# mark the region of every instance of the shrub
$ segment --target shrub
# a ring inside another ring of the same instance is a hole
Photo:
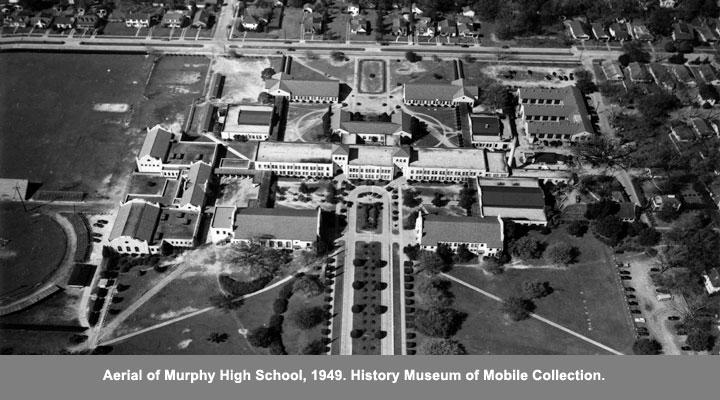
[[[522,259],[537,259],[542,255],[543,251],[543,244],[538,240],[529,236],[525,236],[517,240],[512,247],[512,254]]]
[[[517,297],[511,297],[505,301],[502,307],[503,312],[515,321],[518,321],[526,319],[530,316],[530,312],[534,311],[535,307],[534,303],[531,300]]]
[[[296,280],[293,284],[293,289],[295,292],[299,292],[309,297],[312,297],[320,295],[323,292],[324,286],[317,275],[306,275]]]
[[[274,328],[280,331],[283,323],[284,321],[284,316],[279,314],[275,314],[270,317],[270,318],[268,322],[268,326],[272,328]]]
[[[662,347],[660,343],[653,339],[639,339],[634,342],[633,347],[633,352],[637,355],[656,355],[661,353]]]
[[[569,234],[570,234],[577,237],[581,237],[586,233],[588,229],[588,225],[583,221],[574,221],[569,224],[567,229]]]
[[[305,355],[319,355],[327,353],[327,347],[322,339],[317,339],[307,344],[302,350],[301,353]]]
[[[577,248],[576,248],[565,242],[559,242],[551,245],[548,248],[545,252],[545,257],[548,262],[559,265],[567,265],[573,262],[577,256],[578,252]]]
[[[451,283],[449,280],[440,278],[432,278],[434,279],[427,280],[421,283],[418,287],[418,293],[420,296],[420,303],[429,307],[447,307],[451,306],[454,300],[454,296],[452,292],[450,292]]]
[[[534,280],[523,282],[522,290],[526,297],[531,298],[539,298],[544,297],[552,293],[553,290],[548,281],[543,282]]]
[[[363,330],[359,329],[353,329],[350,334],[351,338],[356,339],[357,339],[363,336],[364,332]]]

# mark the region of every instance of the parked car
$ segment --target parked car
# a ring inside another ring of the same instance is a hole
[[[668,320],[673,321],[679,321],[681,318],[678,316],[668,316]]]
[[[620,270],[620,272],[618,273],[625,275],[630,275],[631,273],[630,271],[626,270]]]
[[[683,346],[682,345],[681,350],[686,351],[692,351],[691,347],[687,346]]]
[[[627,292],[635,292],[635,289],[632,287],[628,287],[630,286],[626,287],[623,289]]]
[[[104,225],[96,222],[96,223],[93,224],[93,227],[97,227],[100,228],[104,227]]]
[[[100,243],[102,242],[101,239],[95,237],[91,240],[95,243]]]
[[[101,219],[101,220],[96,221],[101,224],[106,224],[109,222],[106,220]]]
[[[656,293],[659,293],[670,294],[670,291],[666,288],[660,287],[655,289]]]
[[[636,296],[632,294],[629,294],[625,296],[627,297],[625,298],[630,299],[636,299]]]
[[[623,280],[631,280],[632,278],[631,276],[627,275],[622,275],[619,277]]]
[[[650,272],[660,272],[660,269],[655,267],[651,268],[650,267]]]
[[[93,232],[92,235],[94,237],[98,238],[102,237],[102,234],[97,232]]]
[[[643,313],[641,311],[636,309],[634,309],[630,310],[630,313],[633,314],[639,314]]]
[[[628,304],[630,306],[638,306],[638,302],[634,301],[629,301]]]

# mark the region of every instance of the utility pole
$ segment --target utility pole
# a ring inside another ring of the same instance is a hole
[[[19,190],[19,187],[16,182],[15,189],[23,207],[25,213],[26,212],[27,214],[27,209],[25,203],[24,204],[24,199]]]

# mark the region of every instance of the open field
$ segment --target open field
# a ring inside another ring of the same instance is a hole
[[[350,60],[338,63],[332,60],[331,60],[329,56],[313,55],[312,57],[308,56],[308,58],[301,61],[309,67],[324,72],[327,78],[334,78],[352,85],[355,77],[355,69],[353,59],[349,56]]]
[[[225,75],[225,82],[221,101],[229,103],[256,102],[259,94],[264,88],[264,82],[261,78],[261,71],[266,68],[271,67],[277,72],[280,72],[281,57],[275,57],[270,58],[264,57],[221,58],[216,59],[212,67],[213,72]]]
[[[557,230],[546,237],[531,231],[531,234],[548,243],[566,242],[578,248],[580,252],[577,262],[564,269],[562,268],[534,266],[526,263],[509,264],[503,274],[489,277],[476,267],[457,267],[449,274],[503,298],[519,294],[524,281],[532,280],[547,281],[554,290],[549,296],[535,300],[538,314],[609,346],[623,352],[629,352],[634,339],[631,325],[627,315],[623,294],[616,280],[614,265],[604,245],[588,234],[581,239],[566,234],[563,230]],[[541,260],[533,264],[544,264]]]
[[[160,122],[179,132],[191,102],[202,92],[208,61],[205,57],[161,57],[136,55],[17,53],[5,53],[0,58],[0,68],[4,73],[0,86],[0,158],[0,177],[25,178],[42,184],[41,189],[82,191],[92,198],[119,199],[124,193],[126,179],[132,169],[134,158],[145,137],[144,128]],[[128,112],[95,111],[96,104],[127,105]]]
[[[434,61],[429,56],[415,63],[411,63],[404,59],[397,59],[389,61],[391,74],[388,80],[388,88],[391,89],[409,82],[428,83],[449,83],[456,78],[454,65],[452,61]]]
[[[9,241],[4,245],[0,247],[0,298],[0,303],[6,297],[17,297],[22,293],[30,291],[43,282],[58,266],[62,262],[66,249],[66,236],[61,226],[48,215],[23,212],[19,207],[9,207],[3,206],[0,210],[0,239]]]
[[[36,354],[53,355],[62,354],[66,348],[72,345],[71,338],[76,334],[72,332],[48,331],[40,331],[13,329],[0,329],[0,355],[19,354]]]
[[[0,148],[0,176],[26,179],[43,184],[42,189],[86,191],[92,195],[102,195],[115,189],[119,179],[131,170],[133,157],[141,144],[145,132],[129,129],[135,111],[125,113],[109,113],[92,110],[95,103],[125,103],[134,111],[142,103],[143,89],[151,71],[153,58],[137,55],[80,54],[7,53],[0,56],[0,70],[4,71],[0,87]]]
[[[283,141],[288,142],[325,141],[324,137],[323,118],[330,108],[326,105],[289,103]]]

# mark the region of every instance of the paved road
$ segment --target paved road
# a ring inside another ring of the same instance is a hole
[[[613,354],[619,355],[623,355],[623,353],[601,343],[585,336],[564,326],[554,322],[534,313],[530,313],[531,317],[556,328],[604,350]],[[445,273],[441,273],[442,276],[466,287],[487,297],[499,302],[504,302],[504,300],[497,296],[481,289],[453,276]]]

